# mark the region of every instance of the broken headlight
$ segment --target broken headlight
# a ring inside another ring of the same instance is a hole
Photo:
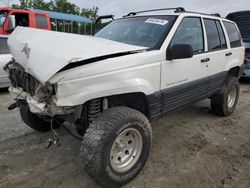
[[[44,84],[46,85],[39,84],[37,88],[36,87],[35,96],[32,98],[38,102],[43,103],[41,102],[46,102],[51,99],[54,94],[55,96],[55,90],[54,86],[48,83]]]

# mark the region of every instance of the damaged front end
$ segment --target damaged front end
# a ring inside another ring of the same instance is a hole
[[[70,118],[66,116],[68,115],[72,120],[72,115],[75,121],[76,117],[75,113],[81,113],[81,107],[58,107],[55,102],[56,98],[56,85],[52,85],[48,83],[44,85],[31,75],[27,73],[23,67],[13,60],[7,64],[3,69],[8,72],[10,81],[11,81],[12,85],[9,89],[9,91],[15,102],[9,109],[13,109],[23,104],[28,104],[31,112],[36,114],[53,117],[56,116],[64,116],[64,118]]]

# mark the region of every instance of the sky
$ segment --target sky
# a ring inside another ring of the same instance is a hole
[[[118,17],[122,16],[130,12],[144,10],[149,9],[169,7],[183,7],[187,10],[192,11],[197,11],[207,13],[219,13],[224,16],[231,12],[242,10],[250,10],[250,5],[249,0],[69,0],[81,7],[89,7],[98,6],[100,9],[100,15],[112,14]]]
[[[90,8],[96,6],[100,8],[99,15],[112,14],[117,18],[118,18],[130,12],[144,10],[149,9],[169,7],[183,7],[187,10],[191,11],[195,11],[207,13],[219,13],[224,16],[231,12],[243,10],[250,10],[250,5],[249,0],[68,0],[82,8]],[[11,4],[14,4],[18,2],[18,0],[9,0]],[[2,1],[7,5],[8,0],[0,0],[0,6]]]

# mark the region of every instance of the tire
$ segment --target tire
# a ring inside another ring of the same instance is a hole
[[[85,134],[88,127],[87,128],[87,124],[86,126],[85,123],[78,122],[75,124],[76,128],[76,132],[79,134],[77,135],[84,136],[84,134]]]
[[[114,107],[101,114],[88,128],[84,136],[81,149],[81,157],[86,173],[98,183],[105,187],[119,187],[134,179],[144,166],[149,154],[152,142],[152,130],[149,122],[145,116],[140,112],[136,110],[125,107]],[[122,139],[121,143],[114,144],[114,143],[117,138]],[[126,165],[122,166],[122,159],[129,161]],[[120,154],[116,151],[122,151],[123,157],[119,158]]]
[[[51,128],[50,121],[47,121],[42,119],[38,116],[30,111],[30,109],[28,105],[26,104],[24,104],[20,106],[20,114],[23,121],[23,122],[31,128],[39,132],[47,132],[51,130]],[[53,128],[55,129],[61,126],[60,125],[60,124],[56,122],[53,122]]]
[[[236,107],[238,102],[240,89],[239,84],[239,79],[234,77],[233,77],[229,79],[228,83],[219,93],[214,95],[211,99],[211,108],[212,112],[220,116],[227,116],[231,115],[234,111]]]

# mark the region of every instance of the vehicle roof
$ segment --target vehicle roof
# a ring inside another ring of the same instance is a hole
[[[92,20],[84,16],[80,16],[71,14],[67,14],[63,13],[50,11],[37,9],[29,9],[34,12],[44,13],[48,13],[49,17],[52,19],[64,20],[77,22],[82,23],[88,24],[92,24]]]
[[[186,17],[188,16],[193,17],[191,16],[198,17],[196,16],[200,17],[212,19],[222,20],[230,22],[232,22],[232,21],[222,17],[206,14],[201,13],[189,12],[173,13],[169,12],[163,13],[162,11],[160,12],[144,13],[140,13],[135,15],[129,16],[125,16],[125,18],[139,17],[148,16],[156,16],[154,15],[161,16],[179,16]]]
[[[16,11],[20,13],[35,13],[35,12],[28,9],[12,9],[8,7],[2,7],[4,8],[0,8],[0,11]],[[41,14],[48,14],[45,12],[41,12]]]
[[[136,12],[132,12],[122,17],[129,17],[146,16],[161,15],[165,16],[164,15],[168,16],[167,15],[179,16],[183,17],[190,16],[200,17],[212,19],[223,20],[233,22],[225,18],[221,17],[221,15],[217,13],[213,14],[202,13],[200,12],[186,11],[185,8],[181,7],[176,7],[174,8],[162,8],[158,9],[146,10]]]
[[[239,11],[233,12],[228,14],[227,17],[230,15],[234,15],[239,14],[249,13],[250,15],[250,10],[242,10],[244,11]]]
[[[11,9],[8,7],[2,7],[1,9],[0,7],[0,11],[4,10],[5,11],[9,11]]]
[[[74,15],[72,14],[68,14],[56,12],[43,10],[37,9],[13,9],[6,7],[2,7],[4,8],[0,8],[0,11],[16,11],[26,13],[33,13],[48,14],[50,18],[54,19],[63,20],[79,22],[81,23],[92,24],[92,20],[83,16]]]

